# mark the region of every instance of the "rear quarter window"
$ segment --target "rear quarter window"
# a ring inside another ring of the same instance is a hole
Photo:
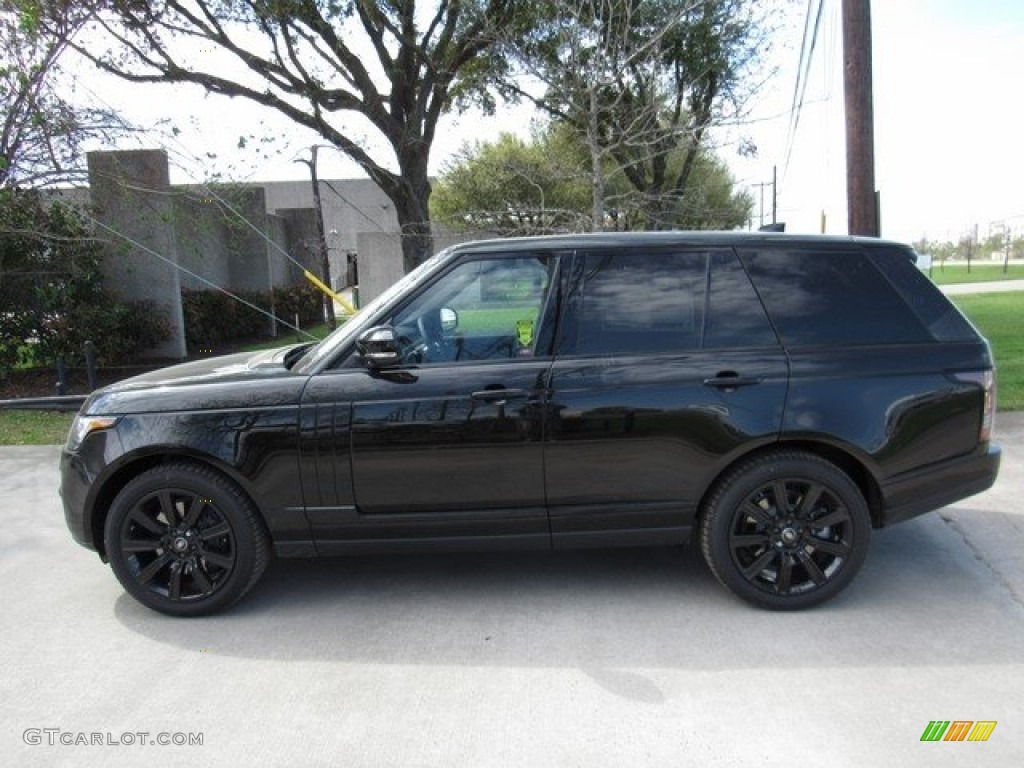
[[[916,255],[911,249],[894,248],[872,249],[871,257],[875,265],[889,280],[902,299],[912,310],[935,339],[942,341],[969,341],[977,338],[974,329],[959,311],[931,281],[921,271],[916,265]]]
[[[785,346],[870,345],[933,341],[934,337],[892,284],[863,250],[855,249],[810,248],[744,250],[740,252],[741,258]]]

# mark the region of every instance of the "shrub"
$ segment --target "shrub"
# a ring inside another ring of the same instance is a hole
[[[186,340],[189,346],[213,346],[231,340],[265,334],[267,319],[265,315],[228,295],[217,291],[204,291],[182,290],[182,303]],[[274,288],[272,292],[235,292],[240,297],[270,313],[272,306],[277,318],[292,324],[297,313],[303,324],[320,321],[322,305],[321,294],[311,286],[300,285],[283,288]]]
[[[45,200],[38,192],[10,189],[0,191],[0,364],[0,373],[20,365],[52,365],[60,358],[71,365],[82,359],[85,340],[95,341],[99,360],[104,364],[124,362],[142,350],[170,337],[170,328],[149,303],[120,303],[102,284],[100,243],[75,209],[58,202]]]

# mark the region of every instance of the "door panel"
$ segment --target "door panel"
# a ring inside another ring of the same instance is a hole
[[[740,452],[777,439],[786,396],[788,363],[741,264],[730,249],[633,249],[577,253],[559,336],[558,356],[551,374],[551,416],[545,454],[546,485],[553,540],[555,547],[679,541],[687,537],[699,501],[712,479]]]
[[[543,444],[551,341],[545,329],[557,309],[549,299],[557,274],[557,258],[543,254],[487,254],[461,259],[375,323],[389,330],[402,365],[370,371],[355,354],[317,377],[308,385],[303,401],[303,462],[308,514],[320,552],[344,552],[370,549],[472,547],[485,543],[489,546],[551,546],[543,483]]]
[[[376,397],[354,403],[352,432],[355,502],[362,514],[381,514],[407,512],[533,509],[535,516],[544,505],[541,450],[544,379],[550,362],[525,360],[516,362],[422,369],[411,373],[412,381],[390,381],[384,376],[375,381]]]
[[[555,547],[686,539],[697,504],[711,479],[742,449],[777,439],[786,392],[787,364],[781,350],[696,352],[691,354],[558,361],[553,368],[550,435],[546,450],[546,481],[553,540]],[[724,371],[741,372],[746,385],[733,388],[704,384]]]

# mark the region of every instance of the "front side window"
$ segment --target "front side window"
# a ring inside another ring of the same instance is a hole
[[[539,333],[553,277],[555,259],[547,255],[515,257],[499,256],[470,260],[456,265],[408,303],[396,311],[390,322],[399,338],[403,361],[412,364],[469,361],[530,357],[549,352]]]

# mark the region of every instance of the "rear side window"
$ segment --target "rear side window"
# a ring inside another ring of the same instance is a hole
[[[597,355],[629,354],[692,350],[700,347],[703,330],[707,274],[707,252],[652,253],[622,251],[584,254],[579,293],[570,303],[574,316],[575,341],[567,346],[578,354]]]
[[[916,257],[913,251],[894,248],[873,250],[871,257],[874,263],[888,278],[902,298],[936,339],[942,341],[967,341],[976,339],[976,334],[972,327],[956,308],[922,272],[916,265]]]
[[[746,274],[734,253],[730,251],[718,251],[710,254],[709,305],[703,347],[709,349],[747,348],[752,347],[777,346],[778,341],[765,313],[763,307]]]
[[[865,253],[859,250],[808,249],[774,250],[741,250],[741,258],[784,344],[788,346],[859,345],[932,341],[932,336],[896,290]]]
[[[576,288],[570,298],[560,346],[561,354],[617,355],[685,352],[695,350],[778,346],[778,341],[760,301],[736,255],[730,249],[668,252],[625,251],[581,254],[574,281]]]

